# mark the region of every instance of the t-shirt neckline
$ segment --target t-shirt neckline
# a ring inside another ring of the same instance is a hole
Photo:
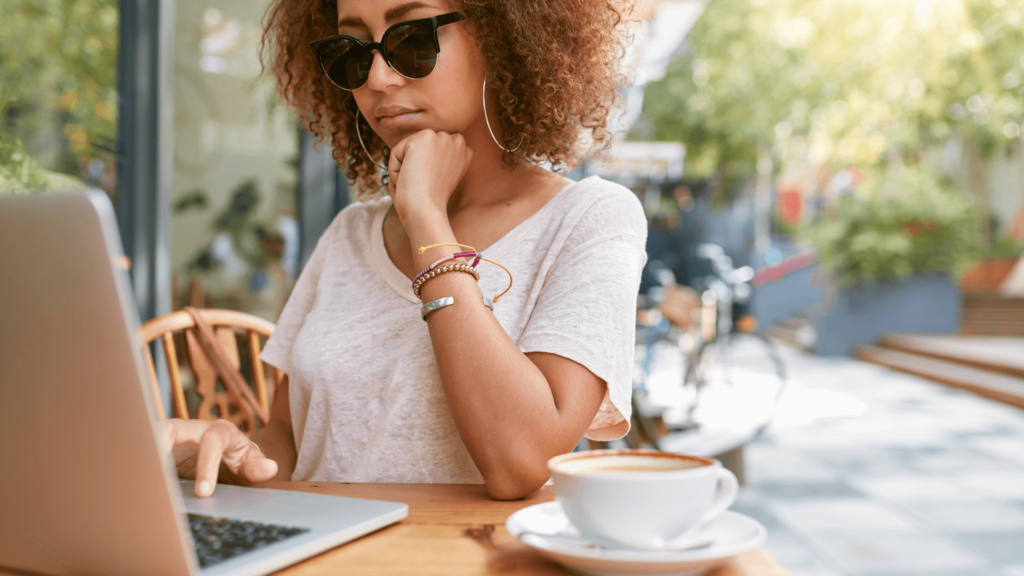
[[[385,247],[382,228],[386,215],[392,204],[390,196],[383,196],[377,208],[371,226],[371,249],[375,266],[383,279],[398,295],[413,303],[420,304],[419,300],[412,291],[411,282],[395,265],[390,258]],[[543,216],[567,196],[565,192],[580,183],[596,176],[592,176],[581,180],[568,183],[540,208],[487,248],[480,252],[489,258],[497,260],[539,225]]]

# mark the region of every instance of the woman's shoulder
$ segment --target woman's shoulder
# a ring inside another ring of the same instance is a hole
[[[563,213],[576,218],[576,225],[595,230],[604,230],[607,234],[622,233],[634,235],[640,238],[646,238],[647,230],[647,221],[641,203],[635,194],[627,188],[617,183],[606,180],[598,176],[591,176],[569,185],[563,192],[567,193],[566,204]]]

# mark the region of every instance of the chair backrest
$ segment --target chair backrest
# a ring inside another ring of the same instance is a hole
[[[217,391],[218,376],[213,362],[207,355],[200,343],[194,319],[187,311],[178,311],[147,321],[141,328],[143,338],[147,344],[159,339],[162,344],[172,392],[172,416],[178,418],[190,418],[179,365],[177,347],[174,336],[175,332],[184,332],[188,363],[195,380],[195,391],[200,400],[196,415],[200,420],[223,418],[233,422],[248,435],[255,433],[257,420],[251,407],[227,386]],[[268,338],[275,328],[274,324],[258,317],[236,311],[210,309],[199,311],[203,318],[213,328],[217,338],[237,369],[241,364],[235,329],[244,333],[252,379],[251,385],[264,412],[268,412],[273,400],[273,395],[284,374],[260,360],[261,338]],[[152,385],[158,388],[155,364],[149,346],[145,346],[145,355]],[[163,415],[163,407],[157,392],[158,407]]]

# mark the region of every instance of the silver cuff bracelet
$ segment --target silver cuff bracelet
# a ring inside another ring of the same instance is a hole
[[[435,310],[454,304],[454,297],[448,296],[427,303],[421,307],[421,318],[426,321],[427,314]],[[493,312],[493,301],[487,297],[483,297],[482,300],[485,305]]]

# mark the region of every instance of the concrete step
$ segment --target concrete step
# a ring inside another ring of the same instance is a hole
[[[961,327],[961,333],[967,335],[995,335],[1018,336],[1024,336],[1024,323],[1012,321],[971,321],[963,320]]]
[[[891,334],[882,339],[879,346],[885,349],[919,355],[1024,379],[1024,338],[994,337],[977,337],[901,334]]]
[[[1009,309],[1024,309],[1024,298],[1018,297],[1007,297],[997,293],[985,293],[969,292],[963,294],[963,302],[964,308],[986,308]]]
[[[955,362],[951,362],[921,355],[873,346],[863,346],[856,351],[855,356],[859,359],[918,376],[1015,406],[1024,409],[1024,379],[976,368]]]
[[[983,322],[990,321],[1017,322],[1024,324],[1024,308],[963,308],[962,319],[965,322],[972,322],[979,321]]]

